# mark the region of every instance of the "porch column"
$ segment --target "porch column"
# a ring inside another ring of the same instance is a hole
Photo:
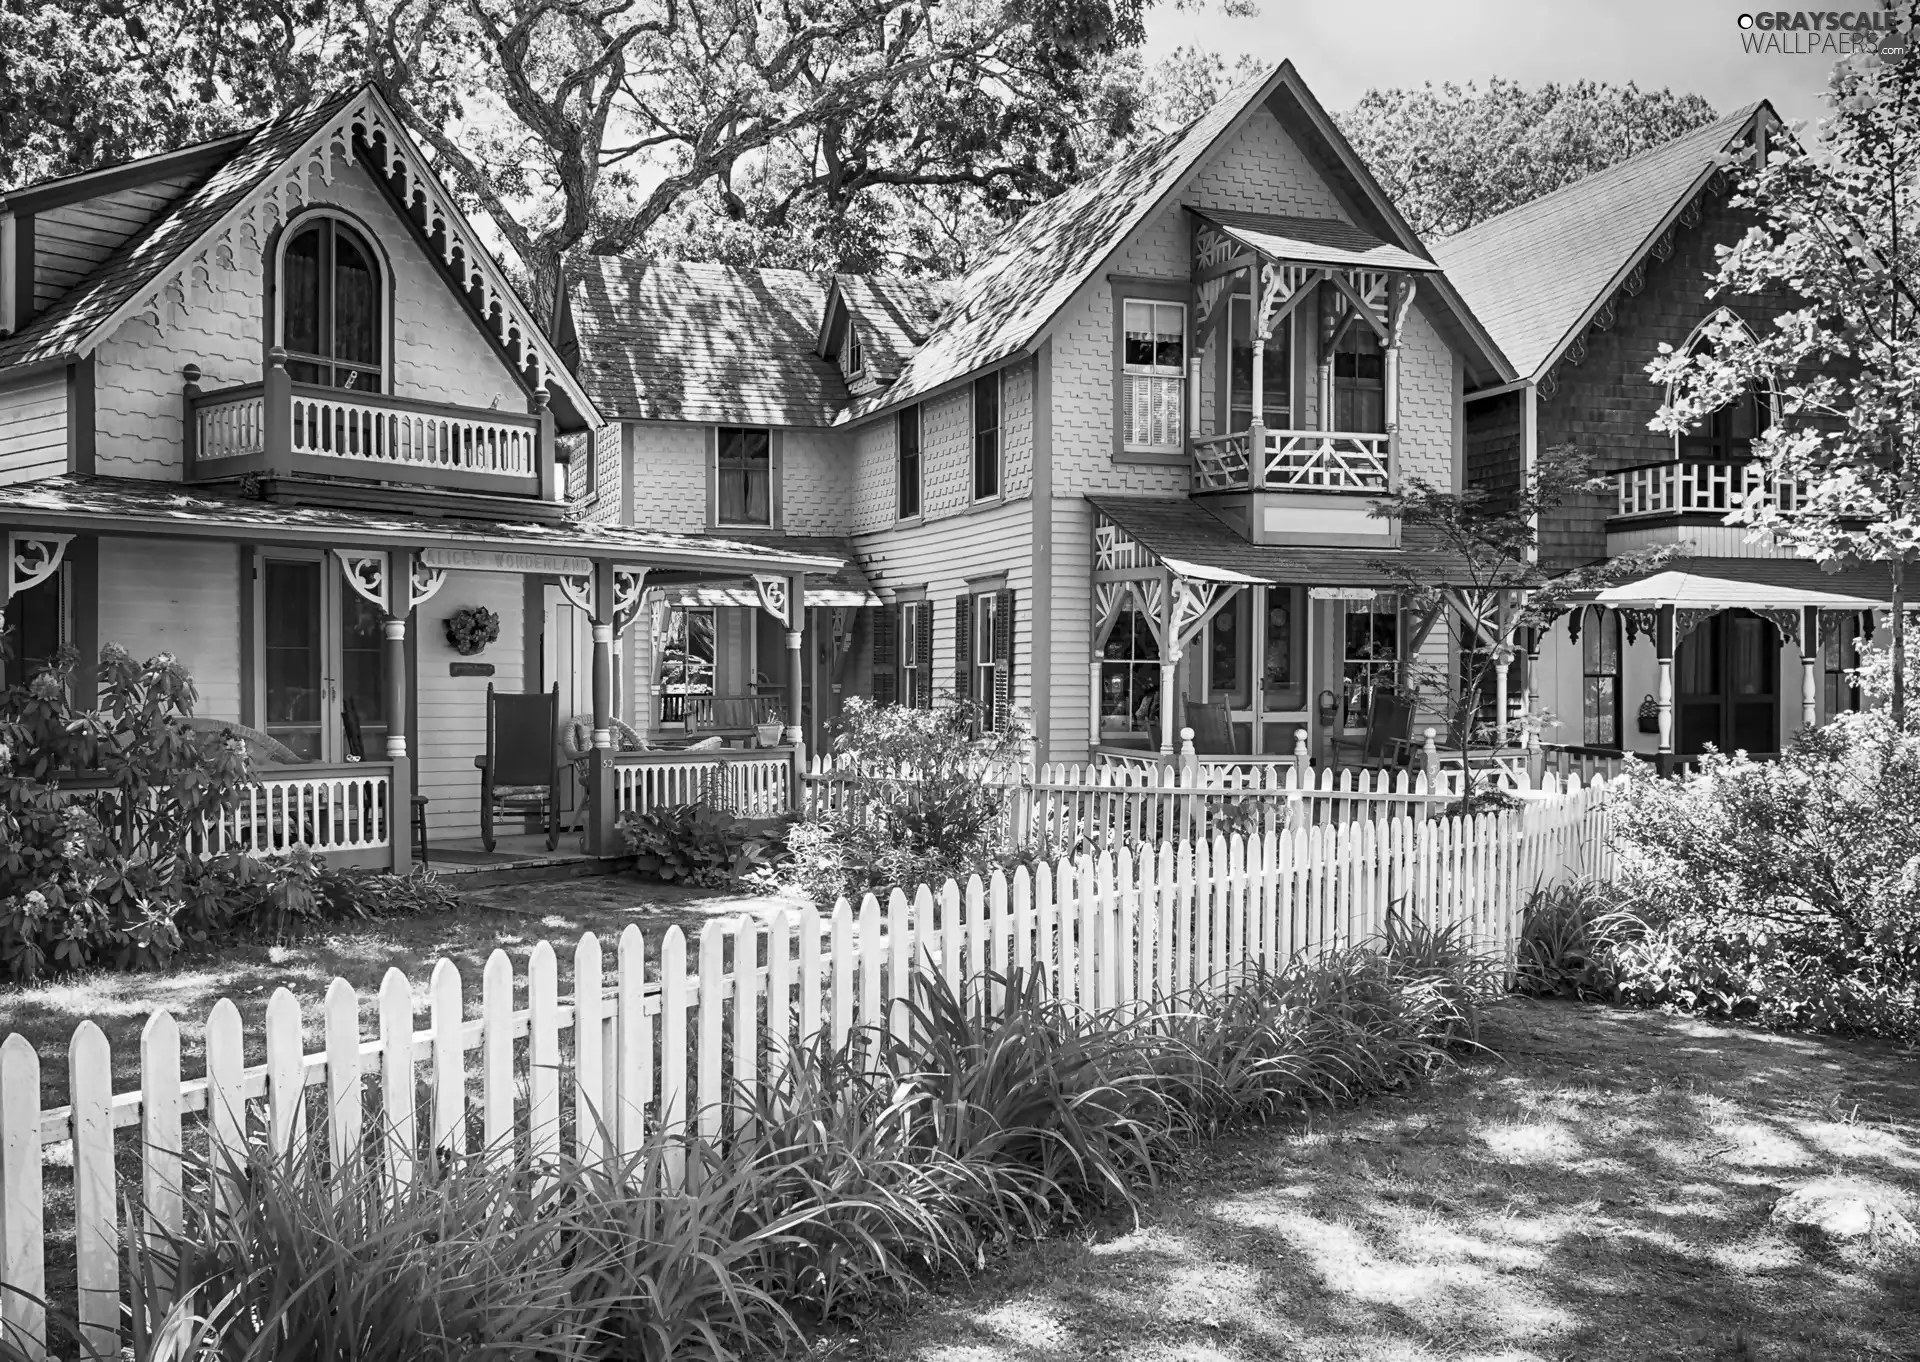
[[[621,851],[616,833],[616,816],[611,727],[613,667],[612,661],[613,615],[615,604],[614,564],[598,559],[593,563],[591,636],[593,649],[591,684],[593,715],[588,771],[590,819],[587,830],[589,853],[596,856],[614,856]]]
[[[407,729],[407,697],[409,690],[405,646],[408,618],[412,608],[414,554],[407,550],[393,550],[389,555],[386,584],[388,612],[383,622],[383,707],[387,724],[386,755],[393,767],[390,785],[389,831],[394,872],[406,873],[411,861],[413,787]]]
[[[1802,724],[1805,729],[1813,729],[1819,722],[1818,694],[1820,634],[1819,607],[1805,605],[1802,612],[1801,635],[1802,669]]]
[[[1161,711],[1161,755],[1170,762],[1175,754],[1175,736],[1176,678],[1180,655],[1176,619],[1174,583],[1171,574],[1162,571],[1161,577],[1163,588],[1160,707]]]
[[[804,729],[801,722],[804,705],[804,632],[807,613],[803,574],[794,574],[788,578],[788,628],[786,636],[789,694],[786,739],[794,748],[796,800],[799,793],[799,781],[804,775],[806,758]]]
[[[1250,752],[1256,756],[1264,755],[1264,682],[1266,655],[1267,612],[1269,608],[1269,586],[1261,582],[1251,587],[1249,644],[1247,652],[1249,667],[1249,697],[1251,713]]]
[[[1092,755],[1092,749],[1098,746],[1101,738],[1101,708],[1103,700],[1101,681],[1103,660],[1097,646],[1090,659],[1089,760]]]
[[[1658,664],[1658,694],[1659,754],[1669,756],[1673,753],[1674,708],[1674,665],[1676,620],[1674,605],[1659,606],[1656,625],[1656,645]],[[1662,775],[1667,764],[1662,762]]]

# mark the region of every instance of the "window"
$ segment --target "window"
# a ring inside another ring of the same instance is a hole
[[[972,613],[973,641],[971,651],[974,669],[973,692],[978,708],[981,732],[997,732],[1004,717],[999,699],[999,669],[1002,659],[998,613],[999,597],[995,592],[974,595]]]
[[[771,479],[770,434],[764,430],[721,428],[718,432],[718,519],[721,524],[771,526],[770,483]]]
[[[1821,652],[1824,681],[1824,713],[1828,716],[1861,708],[1861,693],[1854,674],[1858,666],[1858,649],[1861,632],[1858,617],[1842,616],[1836,620],[1829,616],[1822,622],[1831,621],[1836,627],[1822,630]]]
[[[1334,356],[1334,429],[1345,432],[1380,433],[1385,431],[1384,376],[1384,352],[1377,334],[1367,324],[1351,324],[1336,344]]]
[[[343,716],[348,722],[349,748],[356,729],[361,746],[360,756],[377,759],[385,755],[386,718],[384,710],[385,685],[384,617],[380,609],[354,591],[341,593],[341,622],[340,697]]]
[[[1378,597],[1371,607],[1364,604],[1349,604],[1345,618],[1343,649],[1343,725],[1350,729],[1366,727],[1375,690],[1394,688],[1398,659],[1398,618],[1389,598]]]
[[[1242,693],[1242,627],[1241,614],[1247,603],[1247,593],[1242,592],[1238,598],[1229,602],[1218,611],[1208,625],[1208,690],[1216,698],[1225,698],[1231,703],[1246,703]]]
[[[844,371],[847,376],[852,377],[860,375],[864,368],[864,360],[860,340],[850,325],[848,331],[844,357]]]
[[[1304,630],[1296,627],[1296,621],[1304,619],[1303,588],[1275,586],[1268,588],[1263,671],[1264,706],[1269,712],[1305,709]]]
[[[900,607],[899,651],[901,676],[900,702],[908,707],[923,708],[930,706],[930,677],[928,669],[931,659],[927,656],[923,628],[930,632],[930,617],[926,602],[909,602]]]
[[[1232,344],[1229,389],[1230,396],[1229,429],[1235,431],[1247,429],[1252,419],[1253,341],[1251,326],[1251,299],[1243,295],[1233,298],[1231,306]],[[1271,335],[1262,351],[1262,396],[1263,422],[1269,429],[1289,429],[1292,425],[1290,398],[1290,342],[1291,316]]]
[[[1679,450],[1682,460],[1744,464],[1752,459],[1752,442],[1764,426],[1758,392],[1749,389],[1731,403],[1711,413],[1679,437]]]
[[[283,252],[280,283],[281,343],[288,355],[288,372],[295,381],[331,387],[381,392],[384,339],[381,279],[373,251],[355,230],[334,218],[323,217],[294,233]]]
[[[1587,612],[1585,629],[1582,634],[1583,676],[1582,706],[1583,722],[1582,741],[1585,746],[1615,748],[1622,746],[1620,723],[1621,693],[1621,622],[1617,613],[1591,606]]]
[[[1102,734],[1158,734],[1160,727],[1160,649],[1144,615],[1134,608],[1121,611],[1102,649],[1100,704],[1100,727]]]
[[[24,684],[56,663],[58,651],[66,640],[65,587],[65,565],[32,587],[0,603],[0,683],[0,687]],[[6,547],[6,536],[0,532],[0,550]]]
[[[920,516],[922,507],[921,422],[921,409],[916,406],[900,413],[897,422],[898,504],[898,519],[908,519]]]
[[[323,697],[325,678],[322,626],[323,563],[320,559],[286,560],[268,558],[262,564],[263,624],[264,730],[306,761],[323,760]]]
[[[1126,299],[1123,304],[1124,448],[1130,451],[1177,452],[1184,448],[1183,397],[1185,377],[1185,308],[1183,304]]]
[[[999,497],[1001,489],[1001,375],[997,372],[976,381],[974,385],[974,452],[973,497],[976,501]]]
[[[716,616],[713,608],[675,607],[670,612],[668,628],[659,663],[659,680],[662,703],[659,718],[660,722],[679,722],[685,720],[688,696],[711,696],[714,692],[716,649]]]

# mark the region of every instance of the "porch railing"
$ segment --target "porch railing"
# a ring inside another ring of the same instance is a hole
[[[1775,499],[1781,511],[1795,511],[1808,493],[1805,482],[1777,481],[1757,464],[1670,461],[1618,470],[1612,475],[1616,494],[1616,517],[1676,514],[1725,514],[1738,508],[1755,493]]]
[[[245,794],[236,808],[222,815],[208,831],[204,854],[217,855],[240,849],[258,855],[284,852],[301,843],[320,853],[381,851],[392,846],[391,808],[392,766],[384,761],[317,765],[256,773],[257,784]]]
[[[536,475],[539,426],[533,418],[490,412],[475,412],[369,394],[348,394],[296,385],[292,398],[291,447],[294,453],[326,458],[526,478]]]
[[[638,814],[678,805],[699,804],[746,818],[769,818],[787,813],[792,807],[793,749],[781,747],[734,751],[662,752],[618,753],[613,758],[615,814]]]
[[[1194,487],[1196,491],[1253,490],[1340,492],[1383,492],[1389,489],[1392,463],[1392,435],[1381,433],[1287,430],[1256,427],[1243,431],[1194,439]]]
[[[693,694],[664,690],[659,696],[657,723],[684,722],[701,729],[747,729],[772,720],[780,703],[780,697],[768,695],[731,695]]]

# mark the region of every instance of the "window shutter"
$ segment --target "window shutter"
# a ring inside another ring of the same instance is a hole
[[[883,705],[898,703],[898,606],[883,605],[873,609],[872,696],[875,703]]]
[[[918,614],[916,655],[920,659],[919,684],[918,693],[909,702],[922,709],[930,709],[932,705],[931,660],[933,655],[934,625],[934,603],[929,599],[923,603]]]
[[[1011,715],[1013,678],[1014,592],[1008,588],[996,593],[995,603],[996,609],[993,644],[995,665],[993,706],[995,731],[1004,733]]]
[[[872,699],[876,705],[892,705],[898,702],[898,672],[892,669],[881,670],[876,667],[872,679]]]
[[[955,641],[955,690],[957,695],[965,699],[972,699],[972,659],[971,655],[972,603],[971,597],[963,593],[956,600]]]

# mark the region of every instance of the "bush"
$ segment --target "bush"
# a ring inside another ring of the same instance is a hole
[[[947,696],[929,710],[849,699],[831,748],[840,765],[835,808],[809,814],[788,836],[793,856],[788,882],[822,906],[872,893],[882,897],[895,886],[910,892],[917,886],[989,874],[1007,840],[1008,804],[1003,784],[1013,773],[1025,771],[1030,729],[1016,713],[999,733],[977,734],[979,710],[972,702]]]
[[[1616,952],[1622,944],[1644,933],[1644,925],[1630,913],[1619,908],[1606,888],[1590,880],[1533,891],[1524,909],[1517,951],[1515,990],[1537,997],[1567,996],[1583,1000],[1609,1001],[1616,997]]]
[[[755,871],[776,864],[788,854],[783,820],[749,822],[704,805],[686,804],[622,817],[619,828],[638,870],[669,882],[681,882],[702,887],[722,887]]]

